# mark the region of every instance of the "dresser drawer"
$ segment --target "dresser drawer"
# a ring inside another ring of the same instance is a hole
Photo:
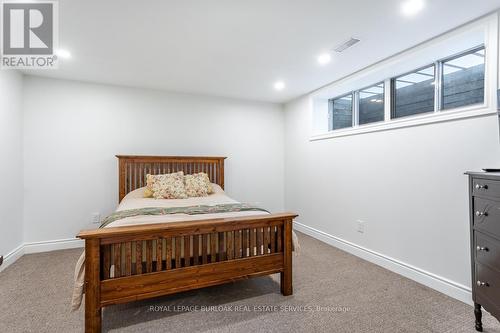
[[[488,236],[482,234],[478,232],[475,232],[474,248],[476,261],[487,266],[492,269],[496,270],[500,276],[500,241],[499,241]]]
[[[498,273],[479,263],[476,263],[476,281],[473,281],[474,285],[476,303],[477,302],[481,304],[489,311],[493,313],[491,314],[498,315],[500,312],[499,302],[500,298],[500,276]]]
[[[474,229],[486,232],[494,235],[500,238],[500,202],[495,201],[481,198],[477,197],[473,197],[473,219]]]
[[[493,197],[500,198],[500,181],[478,178],[473,178],[472,183],[472,191],[473,196],[488,196]]]

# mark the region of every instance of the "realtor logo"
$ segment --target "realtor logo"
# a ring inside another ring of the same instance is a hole
[[[2,39],[1,46],[1,68],[20,68],[24,69],[57,68],[57,58],[54,53],[57,42],[57,2],[53,1],[21,2],[17,1],[2,1],[1,5],[1,19],[2,17],[1,32]]]

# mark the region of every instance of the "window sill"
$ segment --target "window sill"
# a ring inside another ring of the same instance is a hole
[[[325,133],[312,135],[309,141],[314,141],[347,136],[357,135],[367,133],[383,131],[408,127],[418,126],[427,124],[451,121],[462,119],[487,116],[497,114],[497,110],[491,110],[491,108],[486,105],[476,105],[452,110],[436,112],[396,119],[392,119],[388,121],[364,125],[332,131]]]

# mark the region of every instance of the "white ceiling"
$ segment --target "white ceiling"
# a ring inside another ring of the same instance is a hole
[[[72,52],[72,59],[64,60],[58,70],[28,71],[24,73],[51,77],[156,89],[275,102],[284,102],[311,91],[357,70],[494,10],[500,7],[500,0],[428,0],[425,9],[413,18],[404,17],[400,11],[401,0],[188,0],[171,1],[105,0],[59,0],[60,46]],[[317,56],[352,36],[360,38],[361,42],[341,54],[334,55],[331,63],[323,67],[317,64]],[[278,93],[272,85],[278,78],[286,82],[286,88]]]

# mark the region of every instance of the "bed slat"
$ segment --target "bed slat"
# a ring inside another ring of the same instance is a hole
[[[130,276],[132,273],[131,265],[132,263],[131,244],[131,242],[126,242],[125,245],[125,276]]]
[[[191,249],[190,240],[190,236],[185,236],[184,239],[184,267],[189,267],[190,265],[190,247]]]
[[[120,277],[121,275],[121,245],[119,242],[118,244],[114,244],[113,248],[114,252],[114,256],[113,254],[114,260],[113,262],[114,266],[114,277]]]
[[[257,255],[260,255],[264,252],[262,252],[263,246],[263,228],[257,228],[256,231],[257,244],[257,248],[256,251]]]
[[[225,234],[224,232],[219,232],[218,235],[219,251],[218,249],[219,257],[219,261],[227,260],[226,259],[226,251],[224,242]]]
[[[246,229],[242,230],[242,256],[243,258],[247,257],[248,241],[248,231],[249,230]]]
[[[111,245],[106,245],[104,246],[103,247],[103,279],[109,279],[110,277],[111,256]]]
[[[156,270],[157,272],[162,271],[162,263],[163,259],[162,252],[162,247],[163,239],[160,238],[156,240]]]
[[[252,256],[256,255],[255,251],[256,245],[256,229],[250,229],[250,250],[249,255]]]
[[[203,234],[202,237],[202,264],[206,264],[208,260],[207,258],[208,256],[208,236],[207,234]]]
[[[283,243],[282,236],[282,227],[283,226],[279,225],[277,227],[277,250],[278,252],[282,252],[282,241]]]
[[[228,260],[232,260],[234,257],[234,242],[233,244],[234,232],[232,231],[230,231],[226,233],[226,248],[227,258]]]
[[[212,263],[216,262],[217,246],[217,233],[214,233],[210,234],[210,253],[211,261]]]
[[[276,251],[276,227],[274,226],[273,225],[270,229],[270,236],[271,234],[270,243],[271,241],[270,251],[271,253],[275,253]]]
[[[149,273],[153,271],[152,268],[153,243],[153,241],[151,240],[147,240],[146,243],[146,271]]]
[[[198,265],[199,263],[199,244],[200,240],[199,235],[194,235],[193,238],[193,265]]]
[[[176,269],[181,267],[181,238],[183,237],[176,237],[172,239],[175,241],[175,267]]]
[[[241,232],[240,230],[236,230],[234,233],[235,235],[235,239],[234,244],[235,242],[235,258],[241,258]]]
[[[270,229],[269,227],[265,227],[263,228],[264,236],[264,241],[263,254],[268,254],[269,252],[270,234]]]
[[[170,270],[172,267],[172,238],[168,237],[166,239],[166,270]]]
[[[136,274],[142,274],[143,270],[142,269],[142,256],[143,242],[141,241],[137,241],[135,242],[136,250]]]

